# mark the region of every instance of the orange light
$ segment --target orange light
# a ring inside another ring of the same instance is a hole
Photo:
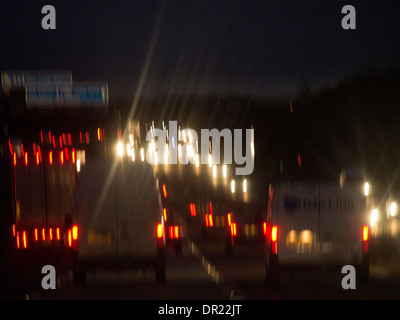
[[[72,238],[73,240],[77,240],[78,238],[78,226],[76,225],[75,224],[72,228]]]
[[[163,237],[163,225],[160,223],[158,223],[157,226],[157,238],[160,239]]]
[[[16,165],[17,160],[16,157],[16,153],[14,153],[13,156],[13,161],[15,167]]]
[[[46,238],[45,233],[45,228],[43,228],[42,231],[42,239],[44,242]]]
[[[38,151],[36,154],[36,161],[37,165],[39,165],[40,159],[40,155]]]
[[[64,164],[64,153],[63,149],[60,153],[60,163],[63,164]]]
[[[272,242],[276,242],[278,239],[278,228],[277,226],[273,226],[271,230],[271,238]]]
[[[27,239],[26,232],[24,229],[23,234],[23,246],[26,250],[27,246]]]
[[[16,231],[15,224],[12,225],[12,229],[13,237],[17,236],[16,235]]]
[[[170,226],[169,229],[169,238],[172,239],[173,239],[174,233],[173,226]]]
[[[59,240],[60,240],[60,228],[56,228],[56,239]]]
[[[228,226],[231,226],[231,221],[232,223],[231,218],[231,213],[228,213],[227,216]]]
[[[49,239],[52,240],[53,240],[53,232],[52,228],[49,228]]]
[[[209,227],[209,220],[208,216],[210,215],[206,214],[205,215],[205,219],[206,227]]]
[[[167,198],[167,193],[165,184],[163,184],[163,190],[164,198]]]
[[[167,221],[167,211],[165,207],[163,210],[164,221]]]
[[[174,226],[174,235],[175,239],[178,239],[179,237],[179,226]]]
[[[51,150],[49,153],[49,164],[52,165],[53,161],[53,155]]]
[[[70,228],[68,231],[68,246],[71,247],[72,247],[72,232]]]
[[[35,227],[34,232],[35,241],[38,241],[38,229],[36,228]]]
[[[25,162],[25,166],[29,165],[28,164],[28,154],[26,151],[24,156]]]
[[[17,245],[18,250],[20,247],[19,235],[19,231],[17,231],[16,241]]]
[[[369,235],[368,228],[369,227],[365,225],[363,228],[363,241],[368,241]]]

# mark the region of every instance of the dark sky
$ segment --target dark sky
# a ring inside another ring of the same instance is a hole
[[[166,94],[245,93],[270,96],[281,95],[287,96],[295,93],[301,82],[306,81],[316,88],[321,85],[333,83],[351,73],[373,67],[400,65],[400,6],[397,1],[371,1],[305,0],[301,1],[271,0],[211,0],[158,1],[154,0],[128,1],[74,1],[37,1],[6,0],[1,2],[0,21],[1,35],[0,70],[49,69],[71,70],[75,81],[104,80],[109,82],[111,97],[124,96],[131,98],[139,88],[140,79],[144,80],[143,93],[147,95]],[[341,26],[342,15],[341,10],[346,3],[356,7],[356,30],[343,30]],[[53,5],[56,10],[56,30],[43,30],[41,26],[42,17],[41,8],[47,4]]]

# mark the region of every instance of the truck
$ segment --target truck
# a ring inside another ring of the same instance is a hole
[[[153,268],[155,272],[155,281],[161,283],[165,281],[165,260],[164,256],[165,234],[160,188],[153,167],[147,163],[120,158],[114,147],[120,137],[115,138],[110,134],[105,140],[105,129],[100,127],[70,133],[47,130],[42,130],[33,141],[27,139],[9,138],[9,145],[12,167],[14,222],[12,226],[12,234],[17,252],[28,259],[45,254],[63,256],[72,269],[74,282],[79,283],[84,282],[86,273],[89,269],[132,267]]]
[[[287,180],[269,184],[269,192],[267,214],[264,224],[266,238],[265,249],[266,281],[271,282],[279,282],[282,268],[290,266],[300,266],[304,267],[319,266],[342,266],[348,264],[355,266],[358,274],[361,279],[367,280],[369,275],[369,238],[368,215],[365,196],[362,184],[347,185],[343,187],[333,182]]]

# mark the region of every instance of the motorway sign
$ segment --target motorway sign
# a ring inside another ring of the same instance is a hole
[[[109,99],[108,90],[108,86],[106,82],[102,83],[76,83],[72,86],[35,86],[27,85],[25,90],[26,104],[27,108],[38,108],[43,109],[50,108],[69,108],[92,107],[107,108]]]
[[[9,94],[10,90],[15,89],[21,89],[28,85],[31,86],[53,86],[57,85],[70,86],[72,85],[72,73],[69,71],[56,70],[54,71],[5,71],[1,73],[1,82],[3,91],[5,95]]]

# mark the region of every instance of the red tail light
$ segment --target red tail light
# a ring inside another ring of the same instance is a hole
[[[267,223],[265,222],[263,222],[263,235],[266,236],[267,234]]]
[[[236,222],[232,222],[230,225],[231,229],[231,234],[234,238],[237,234],[237,226]]]
[[[52,165],[53,161],[53,155],[51,150],[49,153],[49,164]]]
[[[71,156],[72,160],[72,163],[75,164],[76,160],[76,152],[74,148],[73,147]]]
[[[20,246],[19,231],[17,231],[16,236],[16,241],[17,247],[19,250]]]
[[[25,162],[25,166],[29,165],[28,164],[28,152],[25,152],[24,158]]]
[[[36,227],[34,230],[34,235],[35,241],[38,241],[38,230]]]
[[[163,190],[164,198],[167,198],[167,193],[165,184],[164,183],[162,188]]]
[[[163,210],[164,221],[167,221],[167,211],[165,207]]]
[[[71,247],[72,247],[72,231],[70,228],[68,231],[68,246]]]
[[[179,226],[174,226],[174,235],[175,239],[179,239]]]
[[[160,239],[163,237],[163,225],[160,223],[158,223],[157,226],[157,238]]]
[[[16,235],[16,229],[15,224],[12,225],[12,229],[13,237],[17,236]]]
[[[56,228],[56,239],[59,240],[60,240],[60,228]]]
[[[228,212],[227,217],[228,226],[231,226],[231,213],[229,213]]]
[[[44,242],[46,238],[45,233],[45,228],[43,228],[42,231],[42,239]]]
[[[27,247],[27,237],[25,229],[23,232],[23,246],[25,250]]]
[[[368,227],[369,226],[365,225],[364,224],[362,232],[363,244],[363,252],[366,253],[368,252],[368,246],[369,232]]]
[[[78,226],[76,225],[75,224],[72,228],[72,240],[78,240]]]
[[[278,231],[278,227],[275,225],[276,226],[272,226],[271,231],[271,239],[272,245],[271,250],[273,254],[277,254],[277,249]]]
[[[53,229],[51,228],[49,228],[49,239],[52,240],[53,240]]]
[[[196,216],[196,210],[195,205],[194,203],[190,203],[190,208],[191,216]]]

